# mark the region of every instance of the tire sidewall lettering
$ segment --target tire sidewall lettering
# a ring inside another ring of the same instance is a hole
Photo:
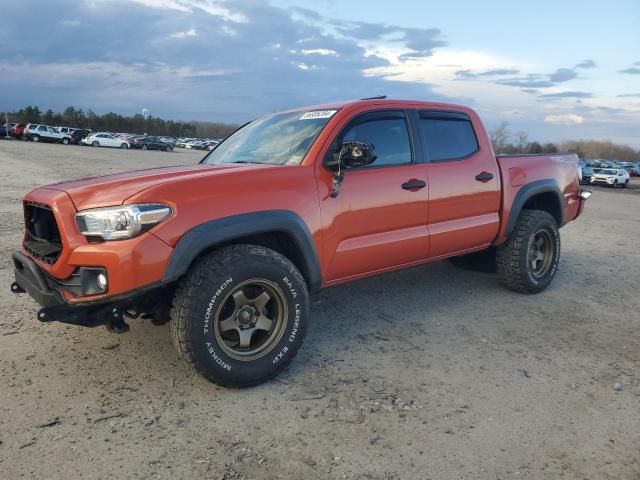
[[[285,296],[288,307],[286,330],[277,344],[273,346],[273,350],[260,358],[249,362],[245,362],[228,356],[220,347],[214,331],[214,322],[222,301],[235,285],[255,276],[243,268],[233,274],[222,281],[218,280],[215,293],[206,299],[201,311],[199,330],[200,354],[209,359],[207,363],[219,370],[237,375],[249,375],[267,365],[276,365],[288,362],[290,356],[295,354],[299,347],[300,339],[304,337],[306,316],[304,288],[292,275],[285,275],[273,270],[269,273],[264,272],[264,278],[270,280],[279,286]]]

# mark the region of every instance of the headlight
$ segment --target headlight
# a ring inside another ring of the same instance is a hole
[[[132,238],[148,230],[169,217],[172,213],[171,207],[161,204],[138,204],[94,209],[82,211],[76,214],[76,222],[82,235],[99,237],[105,240],[118,240]]]

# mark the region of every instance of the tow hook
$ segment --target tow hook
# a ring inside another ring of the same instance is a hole
[[[111,312],[112,314],[110,320],[106,324],[106,329],[112,333],[121,334],[126,333],[130,330],[130,326],[124,321],[124,310],[118,307],[114,307]]]
[[[26,292],[17,282],[13,282],[11,285],[11,291],[16,294],[26,293]]]

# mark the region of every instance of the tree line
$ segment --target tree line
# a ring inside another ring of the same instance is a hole
[[[591,140],[570,140],[559,143],[546,143],[542,144],[536,141],[529,141],[528,134],[522,131],[512,132],[508,122],[504,121],[488,132],[495,152],[499,154],[528,154],[551,153],[576,153],[580,159],[600,159],[626,161],[640,161],[640,150],[635,150],[627,145],[617,144],[608,140],[601,141]]]
[[[143,134],[161,136],[208,138],[224,138],[236,129],[238,125],[221,122],[201,122],[197,121],[185,122],[167,120],[157,117],[138,114],[131,116],[126,116],[111,112],[99,115],[90,110],[85,111],[80,108],[69,106],[62,112],[55,112],[50,109],[43,112],[38,106],[28,106],[14,112],[7,112],[7,117],[10,122],[39,123],[54,126],[65,126],[89,129],[93,131],[102,131]]]

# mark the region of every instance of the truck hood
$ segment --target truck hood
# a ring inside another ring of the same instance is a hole
[[[108,175],[85,178],[48,185],[44,188],[66,192],[72,200],[77,210],[117,205],[124,203],[128,198],[149,188],[161,184],[185,179],[196,176],[215,176],[220,175],[227,171],[239,169],[250,171],[269,166],[256,164],[231,164],[219,165],[197,164],[191,165],[155,168]]]

